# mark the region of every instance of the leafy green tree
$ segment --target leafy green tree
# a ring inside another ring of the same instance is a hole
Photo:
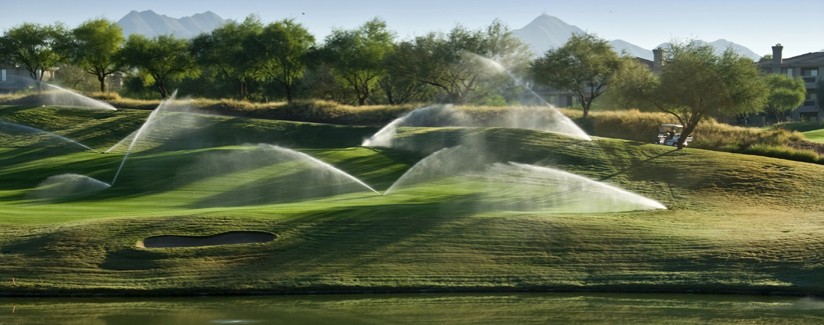
[[[119,69],[116,56],[124,41],[122,29],[115,23],[104,19],[92,19],[83,23],[76,28],[72,30],[74,44],[72,54],[72,61],[88,73],[96,76],[99,83],[99,88],[101,92],[106,92],[106,77],[118,71]]]
[[[326,38],[322,53],[325,61],[329,64],[332,72],[351,92],[355,97],[355,103],[359,105],[366,104],[378,82],[385,73],[383,64],[384,59],[393,49],[394,34],[389,31],[385,22],[377,18],[367,22],[356,30],[335,30]]]
[[[37,85],[38,89],[42,89],[41,84],[47,71],[54,69],[61,63],[66,62],[69,54],[70,34],[62,24],[44,25],[25,23],[7,30],[0,41],[0,45],[11,63],[18,64],[24,67]]]
[[[644,75],[639,73],[632,78],[617,77],[611,87],[625,100],[633,102],[640,107],[654,108],[672,115],[684,126],[677,148],[682,149],[686,138],[691,134],[702,119],[732,116],[760,112],[766,104],[768,91],[765,82],[755,64],[751,60],[736,53],[729,49],[722,54],[715,54],[713,47],[695,42],[685,44],[675,44],[670,47],[661,74],[657,76],[651,72]]]
[[[535,60],[531,66],[531,73],[535,82],[575,93],[582,104],[584,119],[588,116],[593,101],[605,92],[610,81],[621,66],[621,60],[606,40],[601,39],[592,34],[575,34],[563,46],[547,51],[544,56]]]
[[[409,74],[401,73],[406,69],[408,69],[416,54],[412,44],[407,42],[403,42],[395,45],[395,49],[384,59],[384,67],[388,72],[378,83],[381,94],[387,103],[394,105],[413,102],[428,102],[433,100],[434,90],[426,84],[415,79]]]
[[[162,98],[167,98],[170,94],[169,84],[180,80],[187,76],[197,75],[193,58],[189,51],[189,41],[175,38],[169,35],[160,36],[150,39],[138,34],[134,34],[129,37],[120,53],[121,62],[126,66],[137,69],[143,79],[145,85],[153,85],[157,90]]]
[[[413,53],[406,55],[407,66],[399,72],[407,75],[438,90],[448,102],[459,104],[470,102],[482,102],[493,93],[502,89],[506,83],[511,81],[504,71],[517,74],[527,66],[530,54],[527,46],[514,37],[505,25],[496,20],[487,28],[479,30],[469,30],[461,26],[455,27],[447,34],[430,33],[424,36],[418,37],[413,42],[405,42],[402,47]]]
[[[784,118],[785,114],[799,106],[804,102],[806,93],[806,85],[803,79],[799,77],[794,78],[781,74],[768,74],[764,77],[768,88],[768,93],[766,110],[774,114],[777,122],[781,122]]]
[[[204,73],[203,77],[213,84],[221,81],[231,84],[227,89],[234,88],[239,99],[249,99],[253,90],[253,84],[263,78],[260,68],[254,59],[259,53],[249,48],[249,44],[263,32],[264,26],[256,16],[250,15],[241,23],[230,22],[218,28],[207,34],[202,34],[192,39],[191,50],[195,60],[201,67]]]
[[[295,86],[297,82],[303,75],[306,69],[306,57],[315,42],[315,37],[305,28],[290,18],[267,25],[263,30],[254,40],[254,44],[248,48],[255,54],[255,62],[266,76],[279,83],[283,88],[287,101],[291,103],[294,98]],[[351,80],[359,80],[360,74],[350,70]]]

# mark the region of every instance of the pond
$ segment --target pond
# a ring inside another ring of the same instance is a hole
[[[824,322],[824,302],[813,298],[715,295],[602,294],[416,294],[412,295],[340,295],[241,297],[161,298],[0,298],[0,324],[114,324],[121,325],[144,324],[421,324],[525,324],[568,323],[587,324],[696,324],[719,323],[773,324],[777,323],[798,324],[819,324]]]

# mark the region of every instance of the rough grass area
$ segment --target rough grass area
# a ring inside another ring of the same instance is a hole
[[[733,126],[712,120],[701,122],[693,134],[694,140],[688,145],[691,147],[737,153],[742,153],[787,159],[797,159],[805,162],[824,163],[824,146],[807,138],[805,134],[789,128],[760,128]],[[593,112],[588,120],[580,120],[580,113],[567,110],[566,114],[572,117],[590,134],[598,136],[624,139],[650,143],[656,138],[658,131],[658,125],[665,123],[678,123],[671,115],[658,112],[643,112],[635,110]]]
[[[824,135],[813,130],[821,128],[820,124],[810,122],[781,124],[770,128],[740,127],[709,120],[701,123],[693,134],[694,140],[690,145],[697,148],[781,158],[823,164],[824,158]],[[406,113],[424,105],[417,104],[362,106],[351,106],[323,100],[298,100],[292,103],[281,102],[259,103],[229,99],[208,99],[200,98],[191,100],[191,106],[201,112],[246,118],[270,119],[344,125],[379,127]],[[582,119],[580,110],[562,109],[563,113],[571,118],[590,135],[638,141],[648,143],[656,139],[658,124],[678,122],[673,116],[660,112],[643,112],[636,110],[600,110],[592,113],[588,119]],[[160,100],[138,100],[121,97],[113,93],[98,93],[91,96],[121,109],[152,110],[160,104]],[[480,119],[493,119],[514,107],[482,107],[472,106],[458,108]],[[0,97],[0,104],[31,106],[40,106],[37,92],[20,95],[8,95]]]
[[[779,159],[697,149],[680,150],[641,142],[602,138],[584,142],[545,132],[505,129],[417,128],[402,129],[397,140],[405,145],[484,144],[502,160],[550,166],[620,187],[662,202],[668,210],[609,213],[556,213],[545,211],[512,211],[490,208],[478,209],[479,190],[474,183],[425,183],[397,194],[381,195],[364,189],[322,195],[324,186],[289,162],[255,164],[268,156],[247,156],[250,146],[220,140],[233,133],[263,143],[267,137],[294,139],[294,148],[355,176],[382,192],[426,154],[406,150],[354,147],[366,132],[365,128],[236,118],[218,126],[190,134],[206,146],[154,145],[133,153],[113,187],[81,196],[33,197],[36,188],[47,177],[71,172],[110,182],[122,160],[123,153],[106,154],[59,145],[43,145],[16,138],[3,139],[0,151],[0,260],[0,295],[156,295],[353,292],[480,291],[566,291],[824,294],[824,226],[821,185],[824,181],[824,166]],[[129,112],[84,113],[58,108],[3,107],[0,118],[95,139],[92,147],[99,152],[132,132],[147,115]],[[237,231],[258,231],[276,235],[270,243],[180,248],[141,249],[137,243],[153,235],[204,236]],[[297,195],[306,184],[315,185],[309,196]],[[487,187],[506,195],[508,187]]]

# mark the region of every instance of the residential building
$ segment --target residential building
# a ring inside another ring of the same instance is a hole
[[[30,76],[28,71],[24,68],[17,65],[5,64],[0,63],[0,94],[7,93],[12,93],[31,88],[35,83]],[[49,69],[44,72],[43,81],[51,81],[54,77],[56,69]]]
[[[29,83],[30,78],[27,71],[25,69],[6,64],[0,64],[0,93],[12,93],[26,88]]]
[[[794,120],[801,120],[820,121],[824,119],[824,115],[819,108],[816,90],[818,86],[819,76],[819,71],[824,71],[824,52],[813,52],[784,59],[782,53],[783,47],[780,43],[772,47],[772,59],[759,62],[759,66],[764,72],[785,74],[791,77],[800,77],[804,79],[807,91],[806,98],[802,105],[792,111],[789,117]]]

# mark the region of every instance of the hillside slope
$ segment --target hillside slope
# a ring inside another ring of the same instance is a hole
[[[133,153],[112,188],[75,197],[31,197],[42,180],[58,173],[77,173],[109,181],[124,156],[66,147],[4,142],[0,172],[0,240],[0,272],[16,280],[0,282],[0,295],[54,294],[197,294],[347,292],[576,290],[678,292],[821,293],[824,237],[820,185],[824,180],[823,166],[768,158],[691,149],[675,151],[668,147],[602,138],[590,142],[570,139],[551,133],[517,129],[403,128],[398,136],[399,149],[364,148],[344,145],[361,137],[361,129],[346,127],[336,136],[314,139],[311,146],[294,148],[357,177],[382,193],[436,146],[472,145],[490,161],[523,163],[556,168],[638,193],[663,203],[667,210],[611,212],[559,212],[543,205],[540,209],[516,209],[512,202],[533,198],[490,176],[469,178],[453,177],[419,182],[383,196],[363,188],[328,193],[318,170],[305,172],[293,161],[276,160],[286,152],[268,146],[205,142],[201,147],[152,146]],[[148,237],[163,235],[203,236],[236,231],[260,231],[275,234],[275,240],[267,243],[171,248],[144,248],[139,244]],[[258,130],[258,134],[277,133],[279,123],[291,124],[293,138],[309,137],[317,131],[315,124],[227,119],[219,135]],[[105,138],[107,119],[86,120],[83,129]],[[55,132],[85,133],[56,119],[42,119]],[[33,107],[27,116],[58,117],[67,112]],[[13,115],[4,107],[0,117],[23,116],[28,109],[17,108]],[[462,158],[458,166],[471,166],[479,154]],[[207,128],[192,136],[209,139],[215,128]],[[310,184],[311,196],[295,195]],[[139,120],[146,115],[117,112]],[[116,143],[116,137],[99,143]]]

